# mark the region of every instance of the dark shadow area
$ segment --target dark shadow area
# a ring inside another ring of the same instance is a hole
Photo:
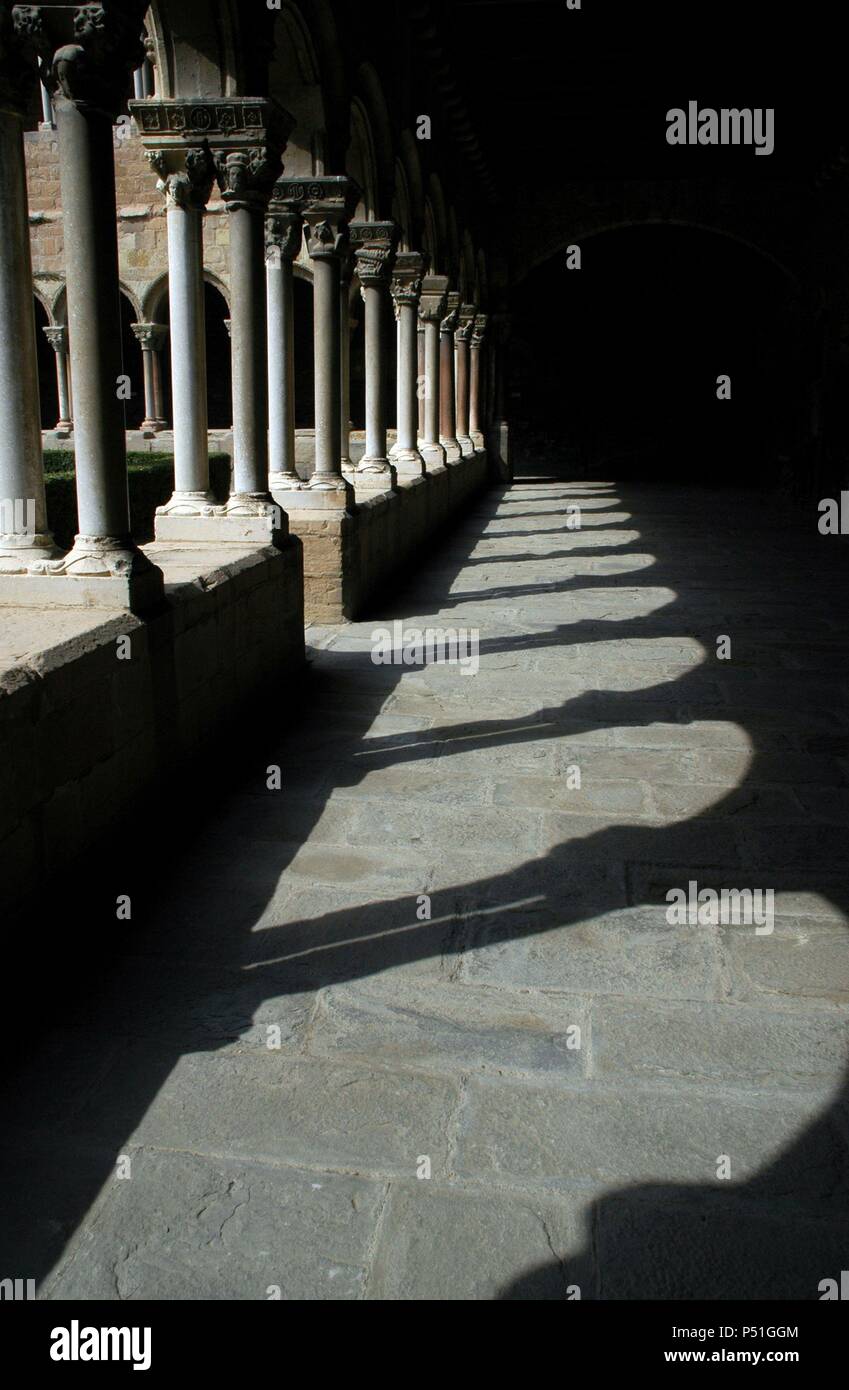
[[[451,956],[600,916],[624,905],[610,865],[624,865],[628,904],[662,903],[669,885],[722,875],[783,889],[810,889],[849,911],[849,851],[843,824],[762,821],[747,829],[746,859],[727,865],[716,842],[717,826],[777,780],[793,785],[793,756],[816,755],[823,786],[845,787],[849,733],[842,691],[849,669],[849,645],[833,619],[845,609],[849,578],[843,550],[765,512],[763,498],[736,493],[709,508],[699,490],[670,492],[605,486],[582,497],[627,518],[639,539],[595,554],[651,558],[626,577],[632,587],[670,588],[668,599],[629,623],[569,618],[569,598],[582,582],[547,579],[520,586],[520,593],[563,593],[564,619],[510,636],[481,640],[481,656],[630,638],[716,637],[703,601],[719,597],[741,658],[724,674],[722,690],[703,665],[661,686],[628,691],[600,688],[517,719],[469,719],[404,734],[365,736],[398,680],[398,667],[374,666],[367,650],[318,652],[292,732],[281,738],[279,712],[259,714],[237,740],[221,739],[214,773],[191,770],[163,803],[140,814],[133,841],[81,870],[32,930],[49,938],[49,966],[39,978],[40,1008],[12,1024],[21,1043],[4,1088],[2,1268],[44,1279],[113,1168],[129,1136],[182,1054],[217,1050],[245,1033],[264,1000],[311,991],[423,958]],[[504,874],[432,893],[432,921],[417,922],[414,896],[407,891],[363,906],[255,929],[286,868],[310,836],[332,789],[356,784],[367,769],[410,765],[437,754],[446,777],[455,753],[567,735],[585,728],[646,728],[658,721],[688,724],[734,720],[751,739],[752,763],[742,784],[696,816],[661,828],[626,823],[577,838]],[[746,1182],[719,1185],[661,1184],[610,1192],[596,1207],[585,1253],[519,1280],[503,1297],[562,1298],[567,1284],[584,1281],[591,1250],[601,1263],[601,1284],[584,1297],[816,1298],[825,1241],[844,1228],[848,1184],[845,1094],[783,1154]],[[434,612],[456,595],[454,583],[497,512],[510,514],[510,491],[480,499],[472,519],[431,558],[424,611]],[[422,575],[383,612],[384,621],[422,612]],[[778,641],[783,656],[816,652],[814,675],[792,661],[772,670],[757,655]],[[716,538],[716,571],[694,570],[692,535]],[[781,633],[770,627],[770,607],[780,566],[783,600]],[[288,795],[264,791],[268,764],[280,763]],[[222,879],[220,865],[240,861],[238,895]],[[132,923],[115,921],[117,895],[132,896]],[[812,612],[810,587],[814,573],[830,611]],[[595,574],[582,587],[596,590],[627,579]],[[559,495],[565,512],[570,493],[555,482],[536,486]]]

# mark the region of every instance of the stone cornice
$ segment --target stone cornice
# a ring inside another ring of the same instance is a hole
[[[445,311],[449,281],[447,276],[428,275],[423,278],[421,297],[419,307],[419,317],[423,322],[440,323]]]
[[[295,209],[306,215],[308,211],[313,216],[348,221],[355,210],[360,196],[360,189],[354,180],[344,176],[315,176],[308,178],[279,178],[274,186],[270,204],[272,212],[278,207]]]

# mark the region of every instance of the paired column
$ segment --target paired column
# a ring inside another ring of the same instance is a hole
[[[484,404],[485,376],[483,368],[483,345],[487,324],[487,316],[479,313],[476,317],[470,344],[470,427],[469,432],[475,449],[479,451],[485,449],[484,423],[485,419]]]
[[[425,329],[420,317],[417,326],[417,384],[418,418],[417,424],[419,447],[421,453],[424,439],[425,427],[425,384],[426,380],[425,363],[426,352],[425,343]]]
[[[307,485],[287,497],[287,507],[324,512],[346,510],[354,504],[353,489],[342,473],[341,384],[342,380],[341,263],[349,249],[348,222],[360,192],[355,182],[344,176],[318,176],[308,180],[283,179],[278,182],[275,194],[294,204],[303,215],[307,250],[314,270],[314,356],[315,466]]]
[[[43,328],[45,336],[56,354],[57,384],[59,407],[59,418],[54,428],[57,434],[66,437],[73,431],[73,425],[68,358],[67,329],[66,325],[50,325]]]
[[[162,383],[161,353],[168,336],[168,326],[159,324],[137,322],[132,325],[132,330],[142,349],[145,402],[145,417],[141,426],[142,433],[151,436],[166,428],[167,423],[164,414]]]
[[[277,494],[300,490],[303,486],[296,472],[295,445],[294,300],[294,278],[293,265],[302,244],[302,219],[299,212],[272,200],[266,231],[266,261],[268,340],[269,434],[269,490],[276,499]]]
[[[440,324],[440,442],[444,449],[447,463],[457,462],[462,456],[456,432],[455,363],[455,349],[454,336],[459,317],[459,294],[449,291],[446,301],[446,313]]]
[[[355,253],[356,268],[365,309],[365,400],[366,432],[365,451],[351,479],[360,489],[389,490],[396,484],[395,470],[387,455],[387,366],[390,344],[388,339],[389,317],[389,288],[397,241],[397,231],[393,223],[358,223],[351,226],[356,248]]]
[[[425,471],[425,463],[417,445],[418,425],[418,399],[417,388],[418,366],[418,309],[426,260],[419,252],[402,252],[397,255],[392,277],[391,291],[398,320],[398,402],[397,441],[391,453],[399,476],[421,476]]]
[[[472,456],[476,449],[470,435],[470,342],[475,324],[476,310],[474,305],[463,304],[460,309],[458,325],[455,334],[456,366],[456,436],[463,456]]]
[[[41,39],[54,52],[46,80],[53,96],[59,146],[60,187],[63,216],[69,342],[74,390],[74,424],[79,532],[70,553],[60,562],[44,561],[43,571],[98,582],[85,584],[86,602],[105,600],[139,608],[160,600],[162,577],[131,539],[123,404],[118,395],[121,349],[113,126],[121,107],[127,77],[144,56],[140,39],[145,0],[128,0],[121,8],[92,5],[77,8],[43,6],[38,10]]]
[[[0,167],[3,171],[3,189],[0,198],[0,440],[0,575],[26,575],[29,566],[40,558],[56,554],[47,526],[43,471],[39,393],[26,182],[22,129],[29,96],[35,82],[35,66],[25,61],[25,33],[20,9],[1,16],[4,31],[0,48]]]
[[[418,335],[424,340],[424,358],[423,365],[424,389],[422,394],[423,416],[421,452],[429,472],[445,465],[446,451],[440,441],[440,325],[445,313],[448,285],[448,277],[433,275],[423,278],[419,312],[420,327],[424,331]]]

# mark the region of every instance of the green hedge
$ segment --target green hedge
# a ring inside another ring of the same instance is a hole
[[[174,486],[173,456],[131,452],[127,455],[131,522],[133,535],[140,543],[153,539],[155,509],[170,498]],[[48,523],[58,543],[64,547],[69,547],[78,528],[73,452],[63,450],[47,450],[44,455],[45,480]],[[230,457],[226,454],[212,454],[210,458],[211,487],[218,501],[225,501],[228,494],[230,482]]]

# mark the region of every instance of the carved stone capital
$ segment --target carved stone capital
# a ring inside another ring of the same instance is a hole
[[[459,310],[459,320],[456,330],[456,336],[462,343],[468,343],[471,339],[475,324],[476,316],[476,305],[462,304]]]
[[[425,256],[418,252],[401,252],[396,257],[392,278],[391,292],[397,310],[403,305],[418,307],[427,260]]]
[[[188,210],[202,211],[209,199],[215,176],[215,166],[209,146],[206,143],[182,149],[170,147],[146,150],[146,157],[153,170],[158,174],[157,189],[164,194],[168,205]]]
[[[274,187],[272,205],[282,202],[300,211],[304,218],[307,250],[312,259],[325,259],[343,256],[349,245],[347,224],[359,198],[359,189],[354,181],[344,176],[321,176],[310,179],[279,179]]]
[[[298,211],[270,211],[266,221],[266,260],[268,264],[279,267],[287,262],[291,264],[299,253],[303,236],[303,221]]]
[[[422,279],[422,291],[419,306],[419,318],[425,323],[440,323],[445,313],[449,280],[447,276],[429,275]]]
[[[36,7],[40,17],[43,35],[39,42],[39,50],[43,59],[41,75],[49,91],[82,106],[101,111],[115,120],[121,107],[128,75],[144,62],[143,22],[148,0],[101,0],[97,3],[70,5],[45,0]]]
[[[135,322],[131,326],[133,332],[143,351],[160,351],[167,339],[169,330],[168,326],[154,323]]]
[[[488,324],[488,316],[485,314],[478,314],[475,319],[472,335],[471,344],[473,348],[479,348],[483,342]]]
[[[459,319],[460,299],[458,292],[448,292],[446,299],[446,313],[440,324],[441,332],[453,334],[456,329]]]
[[[388,285],[393,266],[398,238],[398,230],[392,222],[352,223],[349,228],[358,277],[363,288]]]
[[[12,110],[16,115],[25,115],[32,90],[36,80],[39,56],[49,49],[49,41],[43,26],[40,9],[30,5],[12,5],[6,0],[0,6],[0,109]]]
[[[42,328],[45,336],[57,355],[67,352],[67,325],[49,325]]]

